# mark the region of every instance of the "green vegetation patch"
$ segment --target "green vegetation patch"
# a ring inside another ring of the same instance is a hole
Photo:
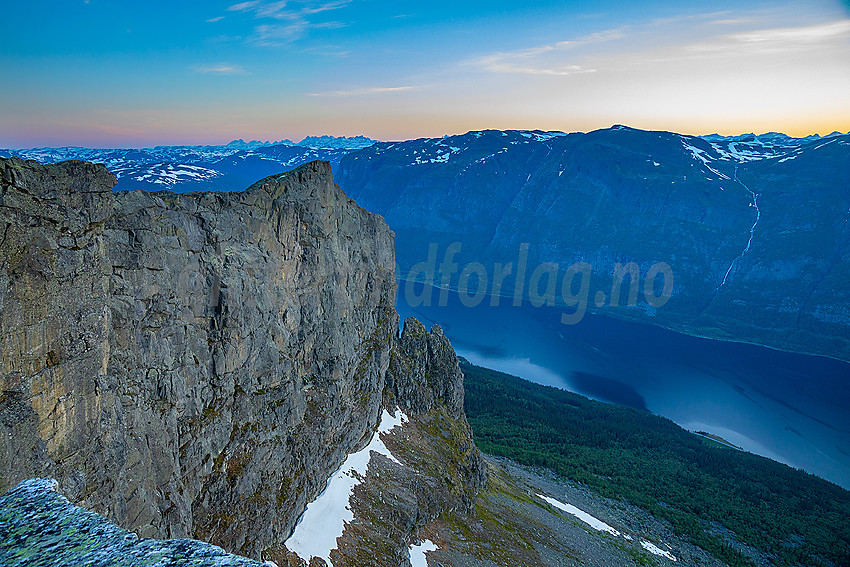
[[[462,361],[466,394],[465,409],[479,448],[486,453],[506,457],[525,465],[547,467],[567,479],[587,485],[604,496],[626,500],[670,522],[675,533],[683,536],[731,566],[754,565],[753,561],[719,537],[709,526],[717,523],[734,532],[739,540],[773,556],[779,565],[850,566],[850,492],[820,478],[750,453],[712,446],[667,419],[627,407],[598,402],[555,388],[539,385]]]

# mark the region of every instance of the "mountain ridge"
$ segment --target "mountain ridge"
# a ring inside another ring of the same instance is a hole
[[[509,464],[483,460],[465,415],[464,378],[455,353],[438,325],[429,331],[415,319],[407,319],[400,334],[395,310],[394,235],[382,220],[353,201],[334,183],[328,162],[313,163],[263,179],[239,193],[112,192],[115,180],[102,165],[73,161],[46,166],[14,158],[0,161],[0,363],[0,489],[28,477],[55,476],[63,495],[146,537],[179,538],[170,542],[144,540],[140,552],[198,554],[194,565],[253,564],[182,537],[204,540],[256,560],[291,566],[407,565],[430,560],[459,567],[499,564],[617,566],[669,561],[685,565],[716,565],[717,560],[636,509],[599,501],[579,488],[533,478]],[[45,547],[72,554],[112,553],[135,538],[78,508],[55,511],[64,523],[94,535],[55,534],[27,510],[64,498],[44,490],[47,481],[26,481],[0,502],[0,513],[29,538],[0,537],[0,557],[17,557]],[[312,505],[327,506],[340,528],[323,548],[286,547]],[[445,156],[434,165],[450,164],[466,150],[449,140],[422,143],[414,157]],[[567,139],[524,133],[497,135],[521,145]],[[690,147],[721,154],[697,142],[678,140],[677,153],[704,164]],[[51,555],[39,551],[36,564],[53,566]],[[755,556],[758,565],[774,565],[770,557]]]

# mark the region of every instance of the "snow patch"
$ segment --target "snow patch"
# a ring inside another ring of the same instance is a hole
[[[414,161],[409,165],[418,165],[430,163],[447,163],[451,155],[460,152],[461,148],[453,146],[444,146],[442,140],[438,140],[433,144],[439,148],[435,150],[436,156],[432,157],[427,157],[425,149],[422,149],[422,155],[416,155]],[[414,155],[418,152],[414,151]]]
[[[519,134],[524,137],[538,142],[547,141],[554,138],[567,136],[568,134],[564,132],[552,131],[520,131]]]
[[[667,551],[661,549],[652,543],[645,540],[641,540],[640,543],[643,548],[649,552],[655,555],[659,556],[664,557],[674,562],[678,559],[673,555]]]
[[[382,441],[380,434],[386,433],[408,421],[407,416],[398,409],[395,416],[384,409],[376,432],[366,447],[349,455],[337,471],[330,477],[324,490],[316,499],[309,504],[298,521],[292,534],[285,543],[288,548],[307,561],[312,557],[320,557],[333,567],[329,556],[331,551],[337,547],[336,541],[342,534],[346,524],[352,521],[354,516],[348,504],[354,488],[359,484],[366,473],[372,452],[382,454],[397,464],[401,465]]]
[[[191,180],[200,181],[217,178],[223,174],[219,171],[203,167],[187,164],[156,163],[137,166],[133,165],[117,165],[111,168],[112,173],[118,178],[129,177],[136,181],[147,181],[159,185],[163,185],[169,188],[180,183]]]
[[[711,166],[709,162],[713,161],[703,149],[694,146],[688,143],[685,138],[680,138],[686,150],[690,151],[693,157],[703,163],[703,165],[713,173],[722,179],[730,179],[728,176],[718,171]],[[661,164],[653,162],[656,166]]]
[[[819,145],[814,148],[814,150],[815,150],[819,149],[836,141],[834,139]]]
[[[412,567],[427,567],[426,553],[438,550],[438,547],[432,542],[426,539],[422,543],[415,545],[411,545],[409,551],[409,556]]]
[[[553,498],[537,493],[537,496],[556,508],[576,517],[581,521],[589,525],[595,530],[607,532],[615,536],[621,536],[620,532],[614,528],[591,515],[569,504],[567,504]]]

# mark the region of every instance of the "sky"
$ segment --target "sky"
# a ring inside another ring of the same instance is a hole
[[[4,32],[0,52],[0,147],[23,148],[47,146],[132,147],[185,144],[222,144],[234,139],[299,140],[308,135],[365,136],[383,140],[434,137],[490,128],[587,131],[615,124],[692,134],[782,131],[794,136],[850,130],[850,0],[685,2],[668,0],[528,1],[293,0],[130,2],[110,0],[30,0],[3,3]]]

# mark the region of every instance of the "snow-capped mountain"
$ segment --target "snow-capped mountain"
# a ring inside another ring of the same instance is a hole
[[[326,136],[308,136],[296,144],[300,146],[321,149],[341,149],[356,150],[371,146],[377,142],[364,136],[344,137]]]
[[[166,189],[177,192],[201,190],[220,190],[227,191],[242,190],[258,179],[293,168],[313,160],[326,160],[336,165],[343,156],[352,151],[371,145],[374,141],[364,137],[338,138],[324,136],[307,138],[296,144],[288,140],[270,142],[235,140],[225,145],[215,146],[159,146],[141,149],[96,149],[79,147],[39,148],[20,150],[0,150],[0,157],[18,157],[35,160],[46,164],[69,160],[82,160],[105,164],[118,179],[116,190],[140,189],[154,191]]]
[[[330,161],[335,168],[343,156],[368,148],[375,150],[368,159],[391,151],[397,158],[401,147],[408,158],[397,165],[420,165],[447,163],[474,142],[477,147],[487,147],[488,152],[476,158],[481,163],[510,152],[513,157],[518,146],[541,147],[550,145],[554,139],[579,136],[584,134],[553,131],[529,130],[498,131],[472,131],[464,135],[396,142],[379,142],[363,136],[344,137],[322,136],[309,136],[296,143],[286,139],[278,141],[234,140],[224,145],[166,146],[137,149],[99,149],[70,146],[56,148],[0,149],[0,157],[16,156],[26,159],[33,159],[45,164],[74,159],[103,163],[119,178],[115,190],[138,189],[153,191],[165,189],[178,192],[201,190],[241,190],[260,178],[289,169],[316,159]],[[713,162],[732,164],[770,159],[785,161],[794,159],[813,144],[844,143],[840,131],[823,137],[816,135],[796,139],[781,133],[771,132],[758,135],[721,136],[714,134],[699,137],[679,136],[683,146],[711,172],[717,169]],[[633,130],[619,125],[608,130]]]
[[[113,165],[110,170],[119,180],[123,178],[125,183],[133,182],[146,183],[157,185],[161,185],[164,190],[190,182],[203,182],[221,177],[223,173],[217,170],[189,164],[159,163],[136,165],[131,162]]]
[[[722,159],[739,162],[754,161],[769,159],[790,160],[798,155],[806,148],[817,142],[824,144],[832,143],[845,134],[837,131],[822,137],[816,134],[801,138],[794,138],[782,133],[773,132],[757,135],[751,133],[735,136],[721,136],[717,134],[706,135],[700,137],[712,145]]]

